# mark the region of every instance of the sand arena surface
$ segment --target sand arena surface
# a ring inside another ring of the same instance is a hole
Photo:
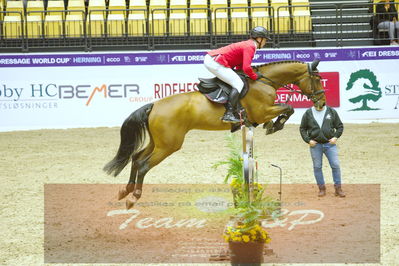
[[[9,265],[43,265],[44,183],[95,184],[125,184],[128,180],[129,168],[125,169],[118,178],[109,177],[102,172],[102,166],[113,157],[119,144],[119,128],[98,128],[92,129],[47,130],[0,133],[1,161],[1,185],[0,264]],[[399,166],[397,162],[399,155],[399,124],[388,124],[373,123],[359,125],[345,124],[344,134],[338,141],[343,178],[343,184],[381,184],[381,265],[396,265],[399,260],[399,200],[397,180],[399,176]],[[153,184],[194,183],[222,183],[226,172],[225,168],[221,167],[216,170],[211,168],[212,162],[225,159],[228,153],[225,140],[227,132],[193,131],[188,134],[181,150],[174,154],[148,173],[144,182]],[[271,162],[283,168],[283,182],[287,184],[305,183],[314,184],[311,161],[307,145],[300,138],[298,125],[287,125],[284,130],[270,136],[265,136],[263,130],[259,128],[255,130],[255,152],[260,168],[260,182],[278,183],[279,177],[277,169],[270,167]],[[331,172],[325,159],[324,164],[324,172],[327,183],[332,183]],[[352,201],[348,190],[348,195],[345,201]],[[333,199],[329,188],[328,197]]]

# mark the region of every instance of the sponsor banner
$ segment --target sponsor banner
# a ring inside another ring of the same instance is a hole
[[[71,54],[23,55],[0,55],[0,67],[52,67],[75,66],[98,66],[131,65],[152,65],[175,64],[202,64],[206,51],[192,51],[188,52],[158,52],[136,53],[115,53]],[[323,61],[342,61],[365,60],[399,59],[399,47],[391,47],[348,48],[320,49],[297,49],[293,50],[287,49],[258,50],[254,58],[254,63],[262,63],[266,62],[288,60],[311,61],[317,58]]]
[[[165,63],[166,64],[130,65],[109,65],[105,67],[93,66],[57,67],[31,67],[21,68],[5,67],[0,70],[0,131],[53,128],[120,126],[126,117],[144,104],[151,103],[174,94],[197,91],[198,77],[208,78],[213,77],[204,66],[196,63],[182,65]],[[326,93],[327,104],[336,108],[343,122],[366,122],[391,119],[395,120],[399,119],[399,77],[396,72],[399,67],[399,60],[323,61],[318,66]],[[311,102],[304,96],[282,88],[277,91],[276,103],[287,102],[295,108],[295,112],[290,118],[289,123],[299,123],[306,108],[311,107]],[[177,52],[165,58],[177,56]],[[259,64],[265,62],[258,58]]]
[[[399,67],[399,60],[391,61],[380,60],[382,61],[357,61],[350,64],[345,64],[343,68],[340,72],[341,102],[340,108],[338,109],[340,114],[344,119],[357,121],[375,119],[399,119],[399,78],[397,75],[397,70]]]
[[[217,184],[144,184],[141,198],[132,209],[126,211],[125,202],[115,200],[119,185],[103,184],[44,184],[44,263],[51,263],[204,263],[229,263],[228,246],[223,237],[223,233],[227,226],[231,224],[230,217],[235,212],[229,185]],[[327,197],[320,201],[315,195],[314,184],[285,184],[283,190],[287,192],[281,204],[281,211],[277,208],[279,185],[269,184],[266,190],[267,196],[274,200],[265,202],[266,217],[260,220],[262,226],[272,241],[265,245],[265,260],[269,263],[380,263],[380,186],[373,184],[362,185],[352,184],[345,185],[345,190],[350,196],[350,200],[338,200],[333,197]],[[238,232],[234,236],[237,240],[246,241]],[[301,193],[290,193],[290,191],[300,191]],[[260,238],[256,233],[251,235]]]
[[[322,84],[325,90],[325,95],[328,100],[329,98],[328,105],[332,107],[340,107],[339,82],[339,72],[321,72],[320,75]],[[297,92],[293,92],[287,88],[280,88],[277,92],[276,103],[286,103],[290,104],[293,108],[308,108],[313,106],[313,102],[304,95]],[[289,87],[296,91],[300,91],[300,88],[295,85],[291,84],[290,83]]]

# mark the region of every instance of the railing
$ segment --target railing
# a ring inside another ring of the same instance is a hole
[[[85,12],[76,10],[50,11],[32,11],[24,13],[15,11],[4,11],[0,12],[0,46],[1,51],[13,50],[32,51],[38,49],[82,49],[86,50],[97,49],[131,49],[142,50],[163,49],[212,48],[248,38],[248,33],[251,28],[258,25],[264,26],[270,30],[273,41],[268,43],[268,47],[313,47],[324,41],[328,41],[330,46],[346,46],[345,41],[351,38],[355,33],[368,38],[373,38],[371,26],[364,25],[359,29],[347,22],[348,16],[369,21],[373,17],[372,13],[348,15],[344,9],[354,7],[355,4],[313,4],[311,5],[283,6],[275,8],[268,6],[244,7],[196,8],[132,9],[102,9]],[[374,27],[374,38],[381,43],[387,42],[386,30],[379,30]],[[330,9],[333,15],[325,16],[312,11],[316,8],[325,8]],[[370,3],[364,7],[373,10],[377,4]],[[53,14],[57,14],[58,18],[48,19]],[[332,23],[325,23],[327,19]]]
[[[3,19],[0,22],[0,49],[6,51],[10,49],[14,49],[25,50],[26,44],[26,34],[24,26],[24,16],[22,12],[16,11],[0,11],[0,15]]]
[[[277,8],[275,23],[276,38],[275,47],[313,47],[318,46],[318,42],[330,41],[331,46],[340,46],[339,41],[340,37],[339,26],[339,7],[335,4],[326,4],[322,3],[320,4],[304,5],[284,6]],[[335,15],[323,15],[316,12],[312,12],[311,8],[315,10],[329,9]]]

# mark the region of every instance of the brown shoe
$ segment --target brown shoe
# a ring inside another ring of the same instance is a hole
[[[334,185],[335,189],[335,196],[343,197],[347,197],[346,196],[342,190],[341,185]]]
[[[319,189],[318,197],[324,197],[326,194],[326,189],[325,185],[318,185]]]

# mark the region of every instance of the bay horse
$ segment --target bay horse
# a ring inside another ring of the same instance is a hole
[[[132,161],[129,181],[125,188],[119,190],[118,200],[120,200],[132,193],[132,197],[128,197],[126,201],[126,208],[130,209],[142,195],[143,180],[148,171],[169,156],[180,149],[183,143],[186,133],[192,129],[207,130],[228,130],[232,125],[221,121],[225,109],[224,105],[211,102],[201,93],[196,91],[173,95],[155,102],[143,106],[132,113],[124,122],[120,131],[121,142],[116,155],[110,162],[105,165],[103,170],[110,175],[117,176],[131,160]],[[282,61],[265,64],[253,67],[255,71],[262,75],[262,79],[255,81],[248,79],[249,92],[240,100],[241,105],[245,108],[248,120],[257,124],[267,123],[272,125],[269,133],[282,129],[286,121],[294,111],[290,105],[282,103],[275,103],[277,89],[287,84],[294,84],[301,88],[299,92],[305,95],[317,105],[321,106],[325,105],[326,100],[317,67],[319,60],[307,64],[299,61]],[[149,139],[148,144],[143,148],[147,134]],[[276,122],[271,120],[278,116]]]

